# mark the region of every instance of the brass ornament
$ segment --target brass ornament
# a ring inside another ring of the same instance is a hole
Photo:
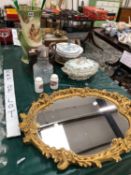
[[[52,94],[48,96],[47,94],[42,94],[39,99],[39,100],[33,103],[27,115],[25,114],[20,114],[21,117],[23,121],[20,125],[21,130],[23,131],[25,136],[24,138],[24,142],[27,143],[31,143],[35,145],[42,153],[42,154],[48,158],[53,158],[55,163],[57,163],[57,167],[61,170],[65,170],[68,166],[72,164],[76,164],[82,167],[89,167],[95,165],[100,168],[102,167],[102,163],[106,161],[113,160],[117,162],[121,160],[121,154],[124,153],[131,151],[131,100],[115,92],[109,92],[105,90],[101,90],[85,88],[71,88],[69,89],[61,90],[57,91]],[[118,109],[119,113],[120,113],[127,119],[129,124],[129,128],[126,132],[124,138],[114,138],[111,143],[110,147],[102,151],[92,155],[86,156],[79,155],[72,151],[68,151],[62,148],[60,149],[56,149],[55,147],[51,147],[47,145],[39,138],[37,133],[38,127],[38,125],[36,121],[36,115],[40,110],[45,108],[50,105],[54,102],[58,100],[66,98],[72,97],[75,96],[81,96],[79,97],[94,96],[99,97],[110,101],[116,105]]]

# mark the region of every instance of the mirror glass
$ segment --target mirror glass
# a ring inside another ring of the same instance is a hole
[[[93,96],[81,97],[76,96],[67,98],[56,101],[55,102],[39,112],[37,115],[36,120],[39,125],[38,132],[39,137],[43,140],[43,142],[51,147],[56,147],[57,149],[64,148],[67,150],[71,150],[78,154],[83,155],[93,154],[105,149],[109,146],[113,138],[119,137],[124,138],[124,133],[128,130],[129,126],[127,119],[119,113],[116,105],[109,101],[98,97]]]

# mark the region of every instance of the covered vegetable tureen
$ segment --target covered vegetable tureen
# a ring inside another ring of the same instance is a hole
[[[80,58],[74,59],[67,61],[62,69],[62,71],[66,73],[71,79],[76,80],[85,80],[89,78],[95,74],[98,70],[99,68],[99,64],[96,62],[90,59],[87,59],[86,57],[82,57]]]

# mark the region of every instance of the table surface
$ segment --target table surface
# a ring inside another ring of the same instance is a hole
[[[120,43],[119,42],[117,38],[118,37],[113,37],[113,38],[108,35],[105,34],[103,30],[104,29],[98,28],[94,30],[95,34],[102,39],[117,49],[121,51],[125,51],[124,50],[131,52],[131,47],[130,47],[127,45]]]
[[[83,168],[76,166],[71,166],[65,171],[59,171],[56,166],[51,159],[47,159],[43,156],[41,154],[33,145],[29,144],[30,145],[25,145],[22,140],[23,134],[21,137],[9,139],[5,139],[3,142],[8,148],[6,155],[8,160],[8,164],[4,168],[0,169],[0,174],[3,175],[26,175],[24,174],[31,175],[57,175],[55,174],[64,175],[104,175],[129,175],[131,172],[130,164],[131,160],[131,154],[123,155],[123,160],[118,163],[113,162],[104,163],[103,168],[99,169],[95,167],[89,168]],[[21,62],[22,50],[18,47],[10,46],[8,50],[3,50],[4,58],[4,69],[13,69],[14,73],[14,78],[16,97],[17,107],[19,113],[28,111],[32,102],[38,99],[38,95],[34,91],[32,72],[28,65],[26,65]],[[60,82],[60,89],[67,88],[71,86],[76,87],[85,87],[88,82],[88,87],[92,88],[105,89],[112,91],[116,91],[124,95],[129,96],[126,92],[113,82],[104,72],[100,71],[94,76],[90,79],[86,81],[74,81],[69,79],[61,70],[60,66],[56,63],[54,70],[55,73],[59,74]],[[17,166],[16,161],[23,157],[27,158],[25,161],[18,165]],[[51,93],[49,86],[45,86],[45,93]]]

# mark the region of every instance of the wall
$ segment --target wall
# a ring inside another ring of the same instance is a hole
[[[13,0],[0,0],[0,7],[3,7],[4,5],[11,4],[13,5],[13,1],[12,3]],[[66,4],[66,6],[68,9],[72,9],[72,0],[65,0]],[[73,0],[74,2],[74,10],[78,10],[77,9],[78,0]],[[17,0],[21,3],[25,3],[25,4],[30,2],[32,0]],[[85,5],[88,5],[88,0],[84,0]],[[82,0],[79,0],[79,5],[80,5]],[[41,1],[43,0],[39,0],[37,1]]]
[[[0,0],[0,7],[3,7],[5,5],[9,5],[9,4],[13,5],[13,0]],[[18,0],[19,3],[23,4],[27,4],[31,2],[31,0]],[[36,0],[39,1],[41,4],[42,0],[41,0]]]
[[[73,8],[74,10],[77,10],[78,9],[78,4],[81,5],[81,2],[82,0],[73,0],[74,3],[74,8]],[[72,9],[72,0],[64,0],[67,1],[66,7],[67,7],[67,9]],[[89,2],[89,0],[84,0],[84,3],[85,5],[88,5]],[[80,2],[78,3],[78,2]]]
[[[12,4],[13,6],[13,2],[12,1],[14,0],[0,0],[0,7],[2,7],[7,4]],[[88,2],[90,5],[95,5],[95,4],[97,0],[84,0],[86,6],[87,4],[88,6]],[[72,9],[72,0],[64,0],[67,1],[66,6],[67,8]],[[78,9],[77,8],[77,2],[78,0],[74,0],[74,10]],[[32,0],[19,0],[20,3],[27,3]],[[128,6],[131,7],[131,0],[129,0],[129,2]],[[125,4],[126,0],[123,0],[123,7]],[[79,5],[80,4],[82,0],[79,0]],[[41,1],[43,0],[38,0]],[[107,0],[109,1],[111,0]]]
[[[131,1],[130,1],[128,6],[131,7]]]
[[[0,7],[3,7],[5,5],[9,5],[9,4],[13,5],[13,0],[0,0]],[[23,3],[27,3],[28,0],[18,0]]]
[[[127,0],[123,0],[123,2],[122,6],[125,7],[131,7],[131,0],[128,0],[128,3]],[[127,1],[127,5],[126,3]]]

